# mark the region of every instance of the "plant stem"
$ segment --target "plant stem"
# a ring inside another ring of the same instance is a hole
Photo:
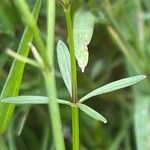
[[[46,48],[42,38],[38,27],[36,23],[35,19],[30,12],[28,6],[26,2],[22,0],[15,0],[16,5],[20,11],[20,12],[24,18],[24,20],[26,23],[30,28],[33,33],[35,41],[37,45],[39,52],[42,57],[44,61],[47,65],[47,62],[46,63],[45,61],[47,61],[46,56],[45,49],[46,51]]]
[[[64,8],[64,9],[66,20],[68,34],[69,44],[70,54],[71,60],[70,58],[71,62],[71,72],[72,88],[72,101],[75,103],[77,103],[77,80],[76,65],[75,54],[74,45],[73,32],[71,19],[70,12],[70,7],[65,8],[67,9]]]
[[[72,88],[72,102],[74,103],[72,107],[72,130],[73,134],[72,136],[73,146],[73,150],[79,150],[79,122],[78,115],[79,117],[78,110],[78,106],[75,104],[78,102],[77,93],[77,78],[76,65],[75,52],[74,45],[73,30],[71,18],[70,11],[71,7],[69,4],[68,6],[64,7],[66,6],[63,7],[66,19],[67,28],[69,44],[70,54],[71,68],[71,72]],[[69,3],[69,1],[65,2],[68,3]]]
[[[72,124],[73,136],[72,134],[73,138],[73,150],[79,150],[79,119],[78,115],[79,117],[78,110],[78,106],[77,105],[73,105],[72,108]]]
[[[44,75],[45,81],[47,92],[49,99],[49,110],[51,118],[52,127],[53,131],[52,129],[55,145],[56,150],[65,150],[64,142],[63,137],[61,122],[60,113],[58,104],[56,100],[56,91],[55,86],[56,88],[55,81],[54,73],[52,70],[51,73],[49,69],[46,71],[45,71]]]
[[[54,42],[55,24],[55,0],[48,0],[48,11],[47,13],[48,17],[47,26],[48,30],[47,41],[47,58],[48,66],[46,66],[44,73],[45,80],[47,91],[47,92],[49,99],[49,109],[51,117],[52,123],[52,129],[55,145],[56,150],[65,150],[63,135],[61,123],[60,113],[59,109],[59,105],[57,102],[57,96],[55,79],[54,70]]]

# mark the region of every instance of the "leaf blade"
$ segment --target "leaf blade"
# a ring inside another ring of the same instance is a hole
[[[48,97],[42,96],[31,96],[27,95],[29,96],[23,96],[9,97],[2,99],[1,101],[5,103],[20,104],[20,105],[23,104],[48,104],[49,102],[49,101]],[[57,99],[58,103],[71,106],[71,103],[70,102],[65,100]]]
[[[64,43],[63,41],[59,40],[57,46],[57,58],[60,71],[62,75],[63,80],[71,96],[72,96],[72,92],[71,79],[71,70],[70,66],[71,68],[70,61],[70,56],[69,51],[67,47]]]
[[[144,75],[137,75],[139,76],[135,76],[131,77],[118,80],[105,85],[95,90],[94,90],[80,99],[79,102],[82,102],[92,97],[102,94],[110,92],[124,88],[132,85],[146,78],[146,76]]]
[[[80,109],[81,110],[88,115],[96,120],[101,121],[104,123],[107,123],[107,120],[99,113],[93,109],[83,104],[77,103],[79,104],[77,104]]]
[[[94,15],[90,12],[86,10],[82,9],[79,9],[75,15],[74,20],[74,30],[73,28],[74,40],[75,52],[76,58],[78,62],[79,67],[81,68],[82,72],[84,72],[85,68],[87,65],[89,57],[88,47],[87,47],[91,40],[93,34],[94,26],[96,19]]]
[[[13,96],[14,96],[18,95],[21,82],[24,69],[25,63],[20,62],[16,60],[14,60],[13,65],[12,63],[11,69],[8,76],[2,91],[1,94],[0,99],[2,99],[6,97]],[[7,104],[0,102],[0,134],[3,134],[5,131],[11,118],[13,111],[15,107],[15,105],[13,104]],[[33,37],[32,33],[29,27],[27,26],[22,37],[18,50],[18,54],[20,54],[24,56],[27,56],[29,52],[29,45],[28,47],[29,42],[31,42]],[[38,17],[39,12],[42,0],[38,0],[35,5],[34,12],[33,10],[35,18],[37,19]]]

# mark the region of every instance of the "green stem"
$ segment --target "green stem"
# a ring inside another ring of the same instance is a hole
[[[65,148],[63,136],[61,121],[60,113],[59,109],[59,105],[57,102],[57,96],[55,79],[54,70],[54,43],[55,25],[55,0],[48,0],[48,10],[47,14],[48,16],[47,27],[48,31],[47,38],[47,58],[48,66],[46,66],[44,73],[45,81],[47,92],[49,99],[49,109],[51,117],[52,125],[52,129],[55,145],[56,150],[65,150]]]
[[[70,58],[71,62],[71,72],[72,88],[72,101],[75,103],[77,103],[77,80],[76,65],[75,54],[74,45],[73,32],[71,19],[70,12],[70,7],[69,7],[65,9],[64,7],[64,10],[66,19],[67,27],[68,34],[69,44],[70,54],[71,60]]]
[[[55,86],[56,88],[55,81],[54,72],[53,72],[48,69],[48,70],[44,72],[45,83],[46,85],[47,92],[49,99],[49,108],[51,119],[52,127],[53,131],[52,129],[55,144],[56,150],[65,150],[64,142],[63,137],[61,122],[60,113],[58,104],[56,100],[56,91]]]
[[[77,105],[73,105],[72,108],[72,124],[73,136],[72,134],[73,138],[73,150],[79,150],[79,119],[78,115],[79,117],[78,110],[78,106]]]
[[[72,107],[72,127],[73,137],[72,135],[73,141],[73,150],[79,150],[79,127],[78,110],[78,106],[75,104],[78,102],[77,93],[77,76],[76,65],[75,52],[74,45],[73,28],[71,18],[70,12],[71,6],[67,4],[69,4],[69,1],[65,1],[67,6],[63,6],[64,11],[66,19],[67,28],[69,44],[70,54],[71,68],[71,72],[72,88],[72,102],[74,103]]]
[[[47,62],[46,63],[45,61],[47,61],[46,56],[45,49],[46,51],[46,49],[45,45],[41,36],[41,34],[37,25],[35,19],[30,12],[28,6],[26,2],[22,0],[15,0],[16,5],[20,11],[21,14],[24,18],[24,20],[26,23],[30,28],[33,33],[35,41],[37,45],[39,52],[42,57],[44,61],[47,65]]]

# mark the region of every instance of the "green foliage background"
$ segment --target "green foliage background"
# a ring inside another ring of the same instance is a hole
[[[95,97],[91,101],[87,101],[86,104],[90,106],[102,114],[107,118],[108,122],[107,124],[103,124],[92,119],[80,112],[80,138],[81,150],[137,150],[148,150],[148,148],[150,133],[143,130],[149,125],[149,98],[150,96],[147,84],[142,82],[137,88],[131,89],[130,88]],[[88,92],[98,87],[115,80],[133,75],[137,75],[138,73],[131,66],[130,62],[123,54],[120,48],[113,39],[108,29],[109,23],[108,19],[105,15],[105,11],[101,2],[93,0],[86,1],[80,0],[74,0],[73,3],[72,17],[79,7],[84,7],[92,10],[97,17],[97,22],[95,26],[93,38],[89,46],[89,63],[85,70],[83,74],[78,67],[78,92],[80,97],[84,95]],[[48,109],[46,105],[21,105],[16,107],[15,112],[11,121],[9,128],[3,137],[0,142],[11,150],[34,150],[32,149],[41,150],[53,149],[53,141],[51,133],[51,125],[49,125]],[[125,38],[127,42],[137,49],[145,51],[146,57],[149,58],[149,44],[150,30],[149,26],[150,12],[150,4],[148,0],[113,0],[110,2],[111,6],[111,12],[117,24],[118,29]],[[10,69],[13,59],[6,55],[5,50],[7,48],[17,50],[25,25],[13,1],[6,0],[1,2],[0,9],[0,89],[2,89]],[[33,68],[30,66],[26,65],[25,72],[20,90],[20,95],[45,95],[44,82],[42,76],[37,69]],[[71,150],[71,110],[66,106],[61,106],[61,114],[63,126],[65,141],[67,149]],[[67,35],[65,21],[62,8],[59,0],[57,0],[56,14],[56,44],[59,39],[65,40]],[[64,84],[58,68],[57,58],[55,61],[58,97],[64,99],[68,99],[68,93]],[[44,39],[46,38],[46,1],[43,1],[43,3],[38,22],[40,28]],[[136,13],[142,12],[145,26],[139,26],[140,19],[138,20]],[[34,1],[32,0],[28,1],[28,3],[31,8],[33,8]],[[149,77],[149,69],[144,72],[143,69],[140,73],[144,73]],[[145,110],[145,114],[143,118],[140,117],[141,113]],[[134,117],[139,117],[138,122]],[[143,136],[138,135],[144,132]],[[147,68],[149,68],[149,63],[147,63]],[[137,60],[133,61],[138,64]],[[136,125],[140,123],[140,127]]]

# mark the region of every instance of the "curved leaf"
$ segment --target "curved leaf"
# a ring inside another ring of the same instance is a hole
[[[87,65],[89,57],[88,47],[87,47],[91,40],[93,34],[94,26],[96,19],[94,15],[90,12],[86,10],[82,9],[79,9],[75,15],[74,20],[74,30],[73,28],[74,40],[75,52],[76,58],[78,62],[79,67],[81,68],[82,72],[84,72],[85,68]]]
[[[146,76],[144,75],[138,75],[140,76],[136,76],[122,79],[112,82],[97,89],[91,92],[79,100],[79,102],[82,102],[92,97],[102,94],[110,92],[124,88],[132,85],[146,78]]]

